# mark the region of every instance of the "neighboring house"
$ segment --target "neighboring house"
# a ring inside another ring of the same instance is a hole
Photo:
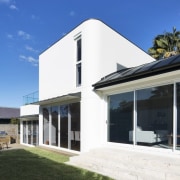
[[[180,65],[179,55],[163,61],[156,61],[145,52],[111,28],[99,20],[93,19],[89,19],[78,26],[42,53],[39,58],[39,101],[29,104],[27,104],[21,107],[21,132],[20,143],[28,145],[37,145],[74,152],[84,152],[97,147],[118,145],[118,147],[135,148],[143,148],[149,150],[165,150],[178,151],[180,129],[177,121],[179,114],[179,104],[180,72],[178,69]]]
[[[11,140],[9,141],[12,142],[18,142],[18,124],[11,124],[11,120],[19,119],[20,115],[20,108],[3,107],[0,107],[0,136],[4,134],[9,136]]]
[[[20,109],[18,108],[4,107],[0,107],[0,124],[9,124],[11,123],[11,119],[15,118],[14,119],[21,117],[20,116]]]

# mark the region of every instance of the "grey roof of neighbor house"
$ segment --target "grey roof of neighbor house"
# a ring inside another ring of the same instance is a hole
[[[20,109],[18,108],[14,108],[4,107],[0,107],[0,119],[7,119],[20,117]]]
[[[97,83],[93,84],[94,89],[99,89],[105,87],[114,85],[118,84],[135,80],[151,76],[169,72],[173,71],[178,70],[180,69],[180,54],[178,55],[169,57],[169,58],[151,62],[151,63],[144,64],[136,67],[128,68],[123,69],[110,74],[104,77],[99,81]]]

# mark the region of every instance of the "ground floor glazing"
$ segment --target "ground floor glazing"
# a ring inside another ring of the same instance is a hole
[[[137,90],[110,95],[108,97],[108,142],[112,142],[119,143],[139,145],[151,147],[164,148],[168,149],[179,150],[180,142],[180,83],[173,83],[175,84],[170,84]]]

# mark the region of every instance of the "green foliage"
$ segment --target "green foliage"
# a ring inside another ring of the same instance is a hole
[[[158,60],[160,59],[169,57],[180,53],[180,31],[177,31],[175,27],[173,27],[173,29],[172,33],[168,32],[156,36],[153,41],[153,45],[152,47],[148,49],[148,53],[154,58]]]
[[[21,121],[17,118],[12,118],[10,123],[13,124],[19,124],[20,122]]]

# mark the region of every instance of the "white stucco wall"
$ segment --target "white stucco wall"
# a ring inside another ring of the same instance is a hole
[[[25,116],[39,114],[39,105],[23,105],[25,106],[21,106],[20,109],[20,116]]]
[[[39,96],[40,100],[42,100],[74,92],[82,91],[78,88],[76,88],[76,48],[75,37],[79,34],[81,34],[82,38],[82,88],[85,86],[90,86],[96,82],[104,76],[117,70],[118,64],[128,67],[136,66],[142,64],[153,61],[153,59],[143,51],[116,32],[106,25],[100,21],[95,19],[91,19],[84,22],[77,27],[61,39],[54,44],[48,49],[40,55],[39,62]]]
[[[92,148],[100,146],[106,141],[107,134],[105,129],[107,117],[106,110],[106,103],[103,98],[94,92],[92,85],[98,81],[104,76],[117,70],[119,66],[131,67],[153,61],[154,59],[152,58],[143,51],[106,25],[99,20],[91,19],[81,24],[41,54],[39,60],[39,100],[43,100],[60,96],[70,93],[81,92],[81,151],[87,151]],[[75,38],[81,33],[82,43],[82,83],[81,87],[76,87],[76,47]],[[42,121],[40,123],[40,134],[42,133]],[[42,136],[40,135],[40,143],[42,143]]]

